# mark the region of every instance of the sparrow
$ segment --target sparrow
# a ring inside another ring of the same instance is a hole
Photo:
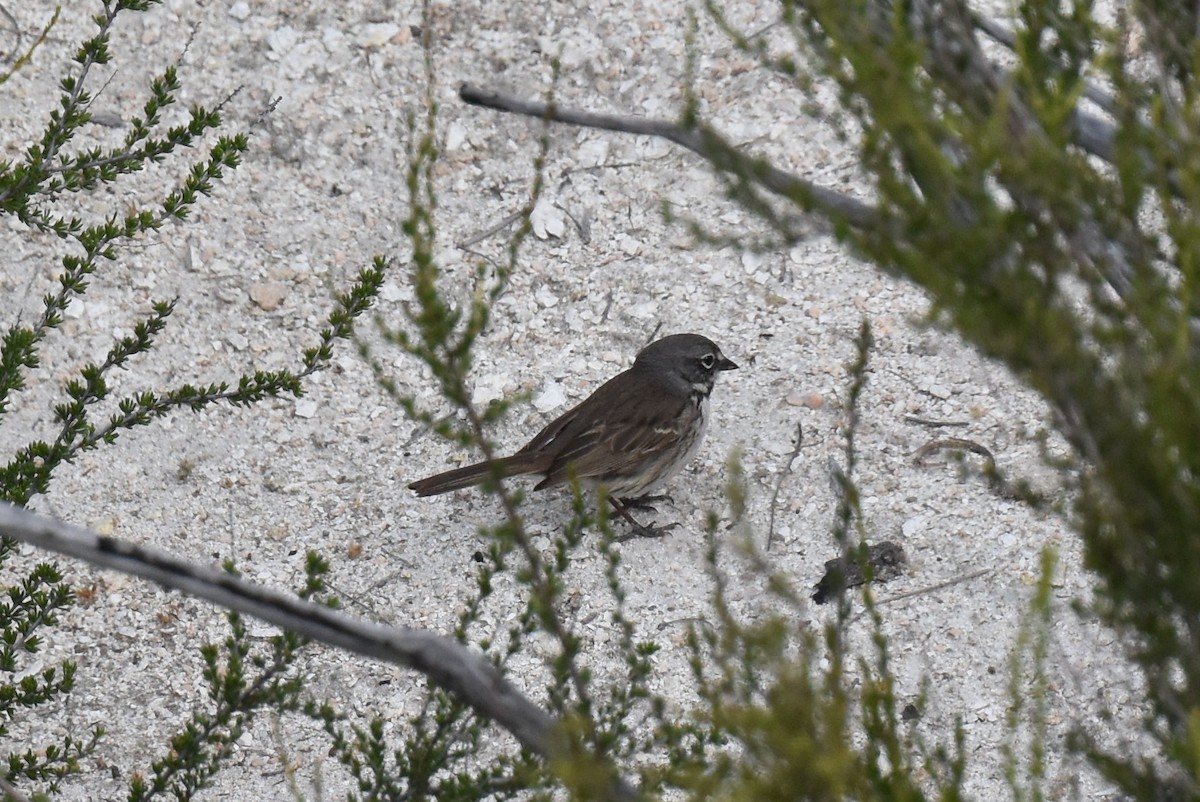
[[[702,442],[709,423],[708,401],[718,373],[737,368],[707,336],[688,333],[666,336],[642,348],[631,367],[600,386],[589,397],[548,424],[522,448],[510,456],[477,463],[415,481],[407,486],[419,496],[430,496],[477,485],[492,477],[541,475],[535,490],[562,485],[575,478],[590,486],[604,486],[615,509],[643,536],[659,536],[677,524],[664,527],[643,526],[630,516],[629,507],[647,507],[652,494],[693,459]]]

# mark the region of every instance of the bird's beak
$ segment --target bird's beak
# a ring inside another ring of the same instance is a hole
[[[721,356],[720,360],[717,364],[717,370],[723,371],[737,369],[739,366],[735,363],[722,355]]]

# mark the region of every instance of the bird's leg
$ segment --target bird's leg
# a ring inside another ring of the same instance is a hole
[[[640,523],[631,516],[628,507],[628,500],[609,497],[610,502],[614,508],[625,520],[630,526],[632,531],[628,534],[616,538],[617,542],[624,542],[635,537],[660,537],[672,529],[681,525],[677,522],[662,526],[646,525]]]
[[[673,498],[667,494],[659,494],[657,495],[647,495],[631,498],[626,497],[620,499],[620,503],[628,510],[636,510],[653,512],[657,511],[653,504],[664,501],[673,505]]]

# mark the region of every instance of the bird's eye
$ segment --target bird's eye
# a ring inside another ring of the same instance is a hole
[[[707,354],[699,360],[701,365],[705,370],[710,370],[714,367],[716,360],[715,354]]]

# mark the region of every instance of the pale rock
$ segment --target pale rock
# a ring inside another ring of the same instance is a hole
[[[197,242],[195,238],[189,238],[186,244],[183,261],[186,269],[193,272],[199,272],[204,266],[203,259]]]
[[[666,157],[673,152],[671,144],[660,138],[656,137],[646,137],[641,138],[640,147],[641,158],[646,161],[652,161]]]
[[[544,308],[551,308],[558,304],[559,298],[552,293],[549,288],[544,285],[536,290],[534,295],[535,299],[540,306]]]
[[[550,53],[557,50],[559,61],[564,73],[574,72],[595,63],[604,46],[596,35],[586,28],[575,28],[562,31],[563,36],[556,38],[542,37],[544,52]]]
[[[503,374],[484,374],[478,379],[472,393],[472,403],[476,405],[483,405],[503,398],[503,389],[507,379]]]
[[[271,31],[266,38],[267,43],[273,57],[277,59],[281,55],[285,54],[295,46],[300,36],[295,29],[290,26],[285,25]]]
[[[328,52],[333,53],[343,48],[342,42],[346,38],[345,33],[336,27],[332,26],[326,26],[322,31],[321,43]]]
[[[600,166],[606,163],[609,150],[609,143],[607,139],[598,138],[588,140],[580,145],[577,156],[581,167],[593,167]]]
[[[365,48],[377,48],[387,43],[400,32],[400,26],[394,23],[387,22],[385,23],[369,23],[362,28],[357,38],[358,45]]]
[[[154,272],[150,270],[135,273],[132,278],[132,285],[140,289],[150,289],[154,287],[156,283],[156,276]]]
[[[107,537],[113,535],[116,530],[117,520],[115,516],[109,515],[91,520],[88,524],[88,528],[96,534]]]
[[[279,634],[279,629],[272,625],[255,621],[251,618],[251,622],[247,629],[249,636],[253,638],[265,639]],[[251,734],[247,732],[242,737],[238,739],[238,743],[243,746],[248,746],[254,743],[253,738],[246,738],[245,736]]]
[[[387,302],[407,301],[412,300],[413,296],[412,288],[409,285],[401,286],[393,281],[387,281],[380,287],[380,299]]]
[[[217,288],[216,295],[221,301],[232,304],[240,300],[242,296],[241,288],[225,286]]]
[[[564,215],[548,198],[541,197],[530,214],[530,223],[536,237],[543,240],[549,237],[561,238],[565,232],[566,226]]]
[[[556,382],[551,381],[546,383],[541,392],[532,402],[535,408],[542,413],[546,413],[560,406],[566,401],[566,397],[560,385]]]
[[[301,398],[296,400],[294,407],[294,416],[300,418],[309,419],[315,416],[317,409],[317,402],[307,398]]]
[[[647,320],[654,317],[658,310],[658,302],[652,300],[633,305],[626,312],[632,317],[642,320]]]
[[[467,130],[462,124],[456,121],[451,123],[448,127],[445,140],[445,149],[448,151],[457,151],[462,148],[467,139]]]
[[[265,311],[272,311],[278,308],[287,295],[288,289],[286,285],[280,282],[269,281],[253,284],[249,291],[249,296],[254,303]]]
[[[742,265],[748,275],[752,275],[757,272],[763,264],[765,260],[762,254],[750,251],[744,251],[741,256]]]

